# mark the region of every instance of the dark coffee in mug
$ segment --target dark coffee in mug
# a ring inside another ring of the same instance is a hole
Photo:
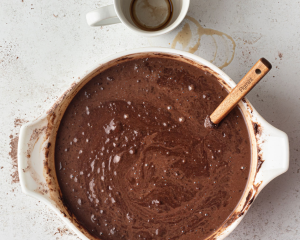
[[[140,28],[144,30],[150,31],[154,31],[162,29],[169,23],[172,17],[173,9],[173,5],[171,0],[132,0],[131,7],[131,17],[134,23]]]

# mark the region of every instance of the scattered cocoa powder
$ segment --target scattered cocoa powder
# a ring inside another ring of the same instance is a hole
[[[12,160],[13,171],[11,175],[12,179],[12,183],[17,183],[19,182],[18,165],[17,161],[17,157],[18,141],[19,137],[17,136],[10,135],[10,140],[11,138],[10,145],[11,149],[9,153],[10,156]]]
[[[60,236],[66,235],[73,236],[75,235],[66,228],[57,228],[57,232],[53,235],[60,234]]]

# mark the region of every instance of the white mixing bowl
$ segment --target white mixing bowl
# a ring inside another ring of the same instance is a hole
[[[55,166],[54,155],[56,134],[62,117],[69,103],[80,89],[90,80],[102,71],[115,64],[134,58],[147,55],[151,56],[156,55],[162,55],[194,64],[214,74],[229,92],[237,85],[222,71],[209,62],[195,55],[185,52],[172,49],[162,48],[143,48],[115,54],[102,60],[100,65],[96,66],[88,71],[75,83],[65,93],[44,116],[42,116],[35,121],[22,126],[20,134],[18,149],[18,167],[21,185],[24,193],[33,197],[43,202],[55,211],[74,232],[82,239],[94,239],[90,234],[86,232],[63,204],[61,200],[61,195],[55,172]],[[260,116],[247,99],[243,99],[239,104],[245,118],[250,137],[252,149],[252,158],[250,172],[246,188],[238,205],[232,213],[219,229],[211,236],[207,239],[215,239],[219,240],[223,239],[234,230],[240,222],[260,191],[272,180],[281,174],[287,171],[289,164],[289,147],[287,135],[269,124]]]

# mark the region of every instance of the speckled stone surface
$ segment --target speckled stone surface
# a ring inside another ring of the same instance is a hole
[[[189,22],[192,35],[192,40],[184,50],[188,49],[197,39],[195,24],[187,19],[172,32],[164,36],[148,39],[134,35],[121,24],[99,28],[90,28],[85,22],[85,14],[92,9],[111,4],[111,0],[86,1],[70,0],[39,1],[35,0],[0,0],[0,113],[0,239],[8,240],[29,239],[60,239],[64,240],[79,239],[56,215],[42,203],[22,193],[16,174],[15,152],[11,151],[10,143],[16,139],[21,123],[33,120],[45,112],[76,78],[95,65],[104,57],[114,53],[133,48],[155,46],[170,47],[177,33]],[[273,65],[273,69],[247,97],[263,117],[274,126],[286,132],[290,139],[290,168],[288,172],[274,180],[262,191],[242,222],[227,240],[254,240],[265,239],[288,240],[300,239],[299,225],[300,221],[300,203],[299,199],[300,181],[300,159],[299,155],[300,143],[300,84],[299,77],[300,49],[299,45],[300,5],[299,1],[252,1],[232,0],[224,1],[218,0],[204,1],[192,0],[188,15],[196,19],[204,27],[224,32],[234,39],[236,46],[234,58],[230,65],[223,69],[236,83],[260,57],[266,57]],[[201,47],[194,53],[210,61],[217,47],[210,36],[204,36],[201,41]],[[221,66],[231,53],[223,37],[216,36],[218,50],[214,64]],[[182,49],[182,45],[177,44],[176,49]]]

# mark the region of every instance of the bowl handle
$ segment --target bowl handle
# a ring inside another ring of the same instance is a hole
[[[50,191],[45,179],[43,172],[44,172],[45,148],[48,144],[48,138],[46,132],[47,130],[48,120],[47,116],[45,116],[31,123],[22,126],[20,132],[18,146],[18,169],[21,186],[22,190],[25,194],[35,198],[40,201],[45,203],[49,207],[57,214],[61,217],[61,218],[80,238],[84,240],[88,240],[88,238],[79,230],[76,227],[60,210],[57,206],[56,202],[51,199],[50,195]]]
[[[48,122],[46,116],[28,124],[23,125],[20,130],[19,140],[18,145],[18,169],[21,187],[23,192],[26,194],[41,200],[40,198],[49,199],[47,194],[49,189],[45,179],[43,175],[45,155],[44,147],[48,144],[48,140],[46,136],[46,131]]]
[[[260,191],[271,181],[275,178],[284,173],[288,170],[289,166],[289,143],[287,134],[271,125],[262,118],[259,121],[262,127],[261,129],[262,133],[262,142],[260,143],[262,150],[263,148],[262,157],[263,163],[260,170],[257,175],[256,182],[261,182]]]

